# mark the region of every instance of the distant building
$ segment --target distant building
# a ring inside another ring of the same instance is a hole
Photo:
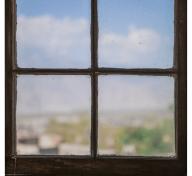
[[[112,155],[116,153],[114,149],[99,149],[99,154],[106,155]]]
[[[31,138],[27,137],[25,137],[18,139],[18,142],[21,144],[28,144],[31,145],[29,144],[34,145],[32,144],[37,145],[38,143],[38,138],[34,136],[29,137]]]
[[[61,142],[61,137],[59,135],[53,134],[44,134],[40,136],[39,139],[39,145],[38,143],[39,149],[39,153],[43,155],[55,155],[59,153],[59,151],[58,147]]]
[[[89,145],[73,144],[63,143],[59,145],[59,154],[68,155],[86,155],[90,154],[90,149]]]
[[[23,144],[33,145],[37,145],[38,143],[38,136],[30,130],[26,131],[28,130],[18,130],[17,136],[18,142],[18,143]]]
[[[59,154],[57,145],[56,147],[43,148],[39,148],[39,153],[42,155],[58,155]]]
[[[39,149],[37,145],[25,144],[18,144],[17,147],[17,153],[20,154],[24,155],[28,155],[32,154],[35,155],[39,154]]]
[[[124,145],[122,150],[122,154],[128,155],[132,155],[136,154],[136,149],[134,145]]]

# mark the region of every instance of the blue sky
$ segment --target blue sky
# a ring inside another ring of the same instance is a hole
[[[174,1],[172,0],[144,0],[146,1],[140,0],[98,0],[99,21],[102,26],[109,25],[112,30],[118,32],[122,32],[126,30],[128,24],[130,24],[142,27],[147,26],[152,28],[160,32],[165,34],[172,35],[173,31],[173,19],[174,11],[173,13]],[[23,0],[17,0],[17,7],[18,15],[34,16],[47,15],[51,15],[60,18],[68,16],[75,18],[83,17],[90,20],[89,14],[90,16],[90,0],[33,0],[29,1]]]
[[[17,0],[17,5],[18,3],[17,10],[19,15],[22,14],[22,15],[31,16],[38,16],[48,14],[48,15],[52,15],[58,18],[61,18],[69,15],[72,17],[83,17],[88,18],[88,17],[90,13],[90,0],[31,0],[33,1],[25,0]]]
[[[162,67],[171,67],[173,58],[173,39],[174,35],[173,30],[173,6],[174,8],[173,0],[107,0],[99,0],[99,6],[100,36],[101,36],[111,33],[113,34],[108,37],[113,45],[108,45],[109,49],[104,50],[105,48],[102,44],[102,36],[99,45],[100,49],[99,55],[100,61],[100,65],[107,67]],[[140,52],[139,49],[141,49],[142,45],[135,51],[133,55],[131,54],[133,50],[128,49],[134,43],[129,43],[129,39],[132,35],[138,36],[135,40],[135,42],[140,43],[146,46],[149,44],[149,48],[156,45],[157,42],[160,42],[158,47],[153,51],[145,53],[141,53],[140,55],[134,54]],[[125,42],[127,52],[124,53],[125,57],[117,53],[124,52],[120,50],[122,49],[115,50],[119,47],[123,49],[123,45],[119,44],[119,39],[121,43]],[[109,59],[114,56],[120,59],[113,62]],[[121,40],[122,37],[127,38],[127,40]],[[132,30],[138,33],[131,33]],[[112,54],[105,54],[109,52]],[[152,34],[154,35],[147,35]]]
[[[173,12],[174,0],[144,0],[146,1],[140,0],[98,0],[98,7],[100,19],[103,24],[105,19],[109,17],[112,19],[109,23],[115,31],[121,31],[127,28],[127,23],[133,23],[139,26],[147,26],[152,27],[164,33],[171,34],[173,30]],[[48,14],[60,18],[67,16],[76,17],[78,18],[81,17],[89,18],[90,12],[90,0],[35,0],[31,1],[23,0],[17,0],[17,5],[18,3],[17,10],[19,15],[36,16]]]
[[[130,24],[142,27],[145,26],[152,28],[162,33],[168,34],[172,34],[173,30],[173,0],[100,0],[99,3],[99,9],[100,15],[101,25],[105,25],[106,22],[108,23],[106,25],[110,25],[113,30],[115,31],[124,32],[127,27],[127,24]]]
[[[99,39],[99,65],[106,67],[161,67],[163,68],[172,66],[173,60],[173,6],[174,8],[173,0],[98,0],[99,22],[99,28],[100,32]],[[31,1],[21,0],[17,0],[18,20],[18,29],[22,28],[22,24],[20,24],[19,17],[22,16],[27,17],[26,21],[29,21],[35,18],[46,16],[54,17],[54,20],[63,20],[69,17],[71,21],[82,19],[86,20],[86,33],[84,31],[84,36],[86,35],[87,39],[86,43],[84,43],[85,48],[82,48],[82,43],[80,43],[80,49],[74,45],[77,54],[62,55],[63,58],[69,58],[62,63],[62,58],[52,60],[47,57],[48,53],[42,54],[42,48],[36,47],[35,42],[31,45],[27,46],[24,43],[18,50],[18,62],[21,67],[90,67],[90,41],[88,41],[90,29],[90,0],[35,0]],[[47,40],[49,40],[49,36],[55,35],[59,38],[60,33],[56,33],[54,30],[47,33]],[[38,60],[37,54],[26,60],[27,57],[36,51],[42,58]],[[45,28],[45,26],[38,26],[32,22],[30,28]],[[131,34],[137,37],[134,43],[130,43]],[[110,43],[105,42],[106,37],[111,39]],[[130,49],[130,45],[134,44],[136,44],[135,48]],[[70,42],[64,39],[56,42]],[[148,47],[144,53],[142,52],[144,47]],[[149,51],[153,46],[157,47],[153,50]],[[119,38],[125,38],[125,40],[119,40]],[[82,38],[76,40],[75,43],[79,40],[83,40]],[[43,65],[44,61],[45,59],[47,63]],[[125,50],[121,50],[125,45]],[[73,33],[70,37],[74,37]],[[51,39],[55,42],[55,38]],[[54,23],[49,24],[54,26]],[[144,45],[139,46],[140,43]],[[124,45],[120,44],[124,42]],[[83,36],[82,32],[80,35]]]

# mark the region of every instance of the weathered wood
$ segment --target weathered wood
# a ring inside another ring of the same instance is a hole
[[[21,174],[44,175],[56,175],[71,176],[75,175],[80,176],[78,175],[89,176],[104,176],[108,175],[113,176],[113,175],[122,176],[185,176],[185,167],[182,163],[175,160],[159,160],[133,159],[133,158],[129,160],[125,159],[120,159],[116,160],[112,159],[72,159],[54,158],[47,157],[42,158],[38,158],[17,158],[17,165],[16,174]],[[7,173],[11,173],[8,170]]]

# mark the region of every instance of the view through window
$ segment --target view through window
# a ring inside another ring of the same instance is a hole
[[[163,74],[158,74],[158,69],[172,69],[174,65],[173,53],[174,43],[174,0],[161,0],[157,1],[151,0],[98,0],[98,18],[91,9],[91,0],[17,0],[17,63],[19,68],[31,70],[31,73],[17,75],[17,102],[16,107],[17,153],[21,155],[106,155],[133,156],[175,156],[175,77],[169,73]],[[155,69],[150,74],[143,69]],[[44,69],[48,69],[47,74],[42,74]],[[97,37],[97,21],[99,33]]]

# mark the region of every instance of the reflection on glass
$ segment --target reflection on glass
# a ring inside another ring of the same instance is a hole
[[[142,76],[101,76],[99,79],[99,135],[98,139],[99,147],[99,154],[110,155],[110,154],[132,156],[173,156],[175,153],[174,126],[174,79],[170,77],[158,76],[148,76],[150,77]]]
[[[90,107],[91,101],[90,94],[90,82],[89,77],[83,76],[19,76],[17,82],[17,110],[16,114],[17,126],[17,150],[18,154],[36,154],[49,155],[53,154],[64,155],[90,155],[90,127],[91,129],[90,120]]]
[[[17,52],[18,56],[17,57],[18,66],[22,67],[53,68],[62,67],[77,68],[86,68],[90,66],[90,33],[89,29],[90,23],[90,0],[21,0],[17,0],[17,47],[18,45]]]
[[[99,38],[99,65],[105,67],[129,67],[127,68],[136,67],[140,68],[144,67],[149,68],[151,67],[162,68],[172,67],[173,61],[173,45],[174,31],[173,26],[174,13],[174,0],[109,0],[98,0],[99,22],[100,31]]]

